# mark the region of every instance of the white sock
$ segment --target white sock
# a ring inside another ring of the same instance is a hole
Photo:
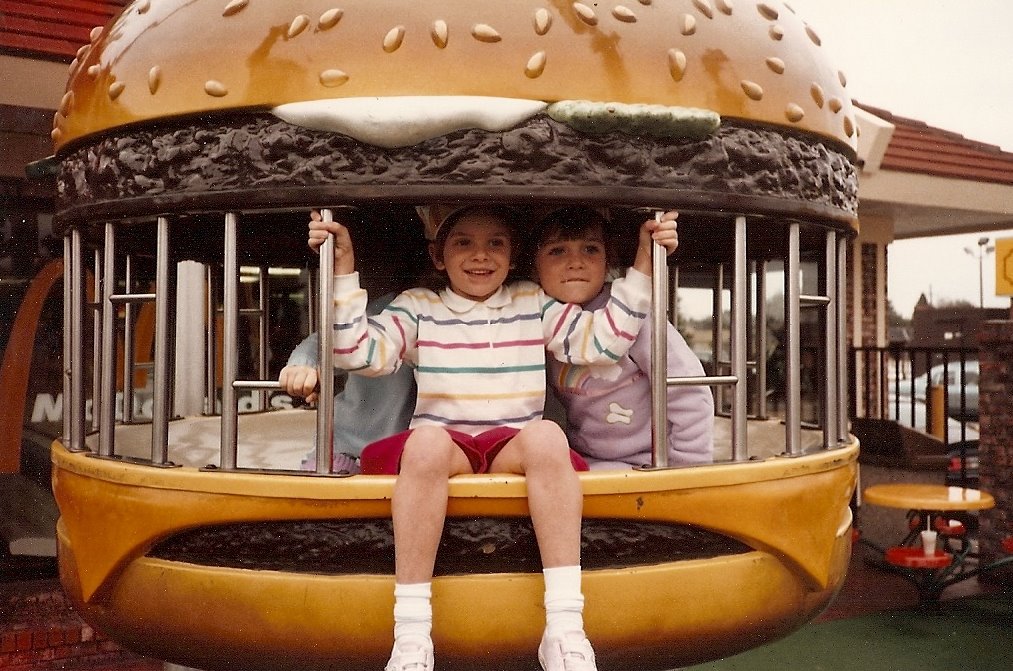
[[[551,636],[557,636],[569,632],[583,632],[583,620],[582,615],[584,599],[581,589],[581,570],[579,565],[575,566],[557,567],[543,569],[545,588],[544,602],[546,611],[546,632]]]
[[[394,609],[394,634],[395,640],[405,636],[413,636],[431,638],[432,620],[431,591],[431,583],[396,584],[394,591],[395,600]]]

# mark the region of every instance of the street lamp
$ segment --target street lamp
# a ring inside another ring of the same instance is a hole
[[[994,246],[985,248],[989,241],[989,237],[981,237],[977,240],[978,248],[977,253],[970,247],[965,247],[963,251],[972,256],[977,256],[979,263],[979,308],[984,309],[984,287],[983,282],[984,272],[983,261],[985,254],[994,251]]]

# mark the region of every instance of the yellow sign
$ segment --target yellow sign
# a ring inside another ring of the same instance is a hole
[[[996,271],[996,295],[1003,296],[1013,296],[1013,238],[996,239],[995,251]]]

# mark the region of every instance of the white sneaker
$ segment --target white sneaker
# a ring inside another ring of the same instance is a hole
[[[560,636],[550,636],[544,634],[538,649],[538,658],[543,671],[597,671],[594,652],[590,643],[583,632],[568,632]]]
[[[434,671],[434,660],[433,645],[431,639],[420,637],[412,636],[403,638],[395,642],[390,659],[385,667],[385,671]]]

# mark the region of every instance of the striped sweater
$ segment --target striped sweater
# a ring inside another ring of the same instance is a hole
[[[504,286],[485,301],[477,302],[460,296],[447,289],[437,293],[423,288],[404,291],[377,316],[366,316],[366,292],[360,288],[357,273],[335,277],[333,344],[335,366],[366,376],[390,375],[404,363],[414,366],[418,389],[417,403],[410,426],[437,425],[474,435],[497,426],[521,427],[543,415],[545,392],[545,350],[561,361],[610,371],[634,342],[650,303],[650,278],[631,268],[625,279],[614,282],[610,301],[594,313],[572,304],[562,304],[547,296],[535,282],[520,282]]]

